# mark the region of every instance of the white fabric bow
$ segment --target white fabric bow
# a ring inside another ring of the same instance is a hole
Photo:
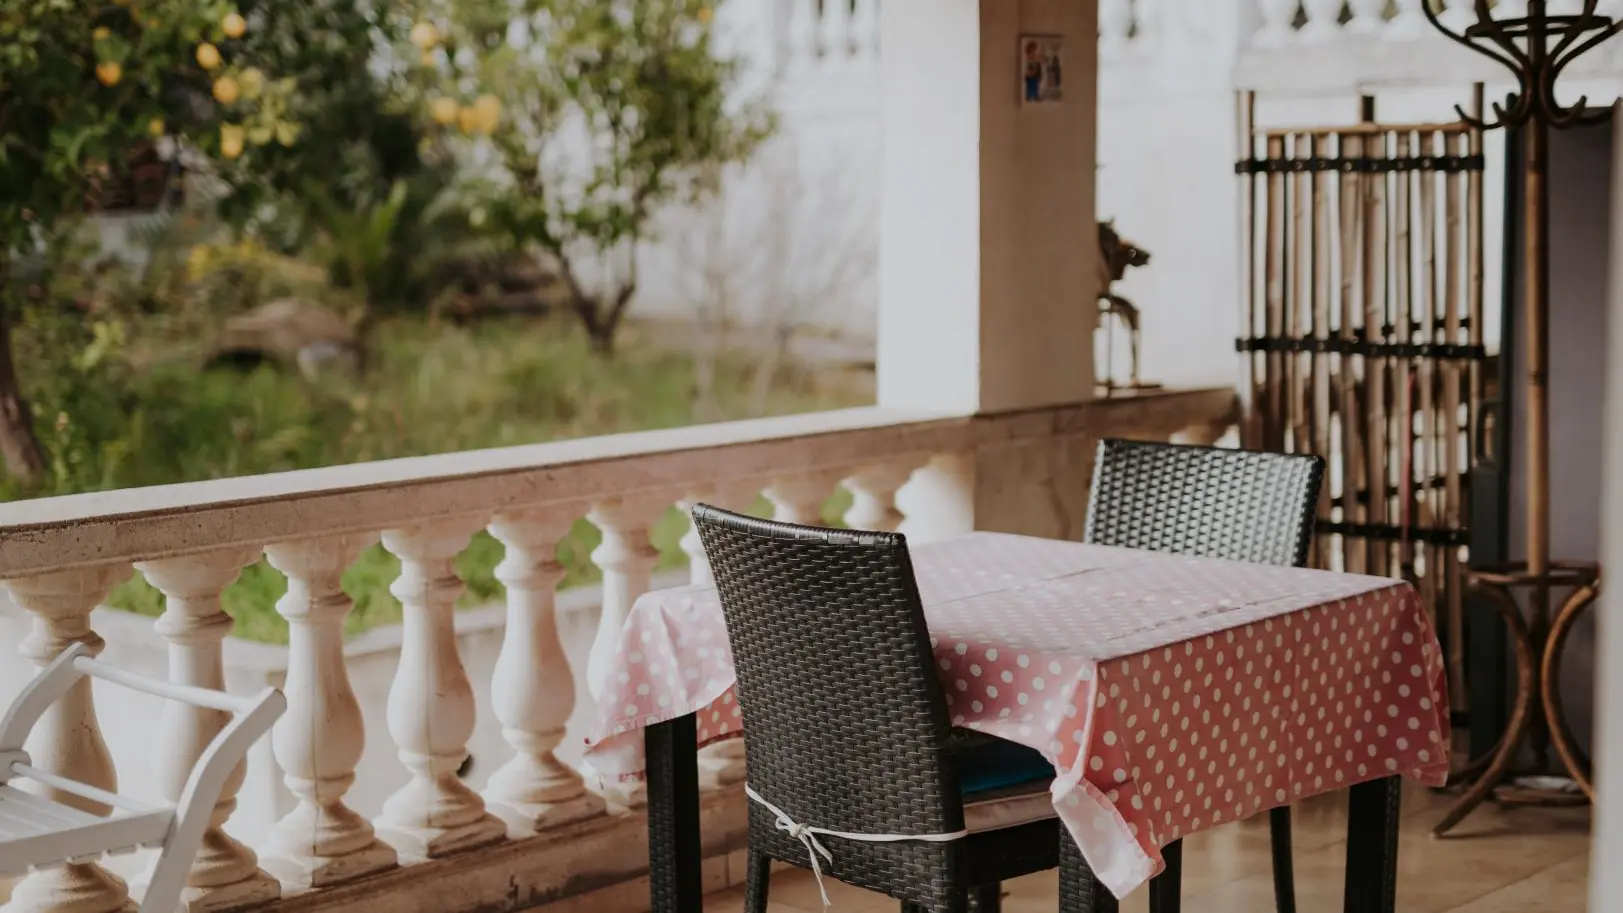
[[[825,909],[832,904],[824,885],[819,857],[828,862],[833,863],[833,854],[817,839],[817,835],[832,836],[861,842],[880,843],[911,841],[934,842],[946,842],[963,838],[969,834],[968,829],[946,834],[912,835],[878,834],[862,834],[837,831],[800,824],[765,799],[746,784],[745,790],[748,797],[765,808],[775,816],[777,829],[800,841],[807,849],[811,865]]]

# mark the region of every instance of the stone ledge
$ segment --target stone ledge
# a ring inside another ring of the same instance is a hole
[[[639,913],[648,909],[646,816],[641,811],[604,817],[441,859],[410,862],[398,869],[344,885],[292,895],[254,909],[256,913],[506,913],[539,908],[552,913]],[[701,826],[704,836],[704,888],[707,894],[743,882],[747,819],[742,786],[731,786],[701,794]]]

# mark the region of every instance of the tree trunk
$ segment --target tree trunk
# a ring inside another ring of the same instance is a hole
[[[34,430],[32,413],[20,390],[13,356],[9,323],[4,306],[0,302],[0,454],[8,474],[27,487],[31,487],[43,480],[46,470],[45,455]]]

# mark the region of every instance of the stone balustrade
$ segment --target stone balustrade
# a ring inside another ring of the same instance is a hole
[[[1083,491],[1091,442],[1102,436],[1215,440],[1235,414],[1231,390],[1164,392],[1001,416],[939,417],[868,408],[0,505],[0,579],[33,633],[11,649],[40,666],[74,642],[103,648],[91,615],[115,585],[137,572],[165,596],[166,611],[151,624],[167,648],[169,676],[176,682],[215,688],[225,683],[222,647],[232,624],[220,596],[260,556],[287,580],[276,610],[290,625],[284,688],[290,706],[254,765],[273,764],[284,786],[279,819],[264,835],[239,842],[230,836],[241,771],[222,795],[183,899],[188,913],[244,909],[506,911],[582,894],[627,910],[646,900],[644,827],[634,794],[607,791],[559,758],[569,721],[586,701],[560,639],[555,592],[565,573],[556,549],[578,518],[587,517],[603,534],[591,558],[602,571],[601,614],[586,681],[596,683],[628,610],[655,580],[650,528],[673,506],[705,501],[746,509],[763,493],[775,518],[817,523],[837,486],[853,494],[846,522],[928,538],[956,533],[973,510],[975,457],[986,452],[1058,454],[1035,461]],[[353,607],[340,576],[377,541],[401,562],[391,591],[403,609],[399,654],[383,727],[367,728],[347,671],[342,626]],[[68,694],[39,725],[29,749],[40,766],[103,788],[117,787],[119,759],[107,746],[88,682]],[[9,913],[113,913],[141,894],[141,867],[81,863],[30,875],[10,890]],[[505,624],[494,663],[466,664],[455,627],[459,555],[482,529],[506,549],[496,574],[506,589]],[[713,888],[739,879],[743,833],[741,745],[711,748],[704,755],[707,874]],[[221,721],[211,712],[180,708],[153,721],[149,745],[158,793],[173,794]],[[388,740],[403,776],[371,821],[347,801],[367,741]],[[1034,518],[1035,528],[1075,533],[1077,503],[1055,495],[1057,478],[1022,472],[995,485],[1012,504],[1074,515]],[[479,759],[494,771],[479,792],[458,776],[476,723],[475,679],[487,685],[507,756]],[[683,539],[693,581],[710,579],[696,536]]]

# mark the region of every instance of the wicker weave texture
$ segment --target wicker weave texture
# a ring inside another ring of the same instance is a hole
[[[1108,439],[1099,444],[1084,540],[1090,543],[1266,564],[1299,565],[1305,563],[1313,529],[1313,515],[1324,470],[1322,458]]]
[[[800,824],[855,833],[928,835],[955,832],[964,827],[956,771],[948,747],[950,728],[905,540],[900,535],[823,530],[738,516],[701,505],[692,513],[712,568],[725,615],[737,678],[737,694],[749,740],[748,773],[750,786]],[[824,872],[848,883],[878,890],[935,908],[960,905],[963,886],[952,877],[961,842],[877,844],[820,837],[834,855]],[[804,863],[806,848],[776,827],[776,817],[754,802],[750,809],[751,846],[781,860]]]

